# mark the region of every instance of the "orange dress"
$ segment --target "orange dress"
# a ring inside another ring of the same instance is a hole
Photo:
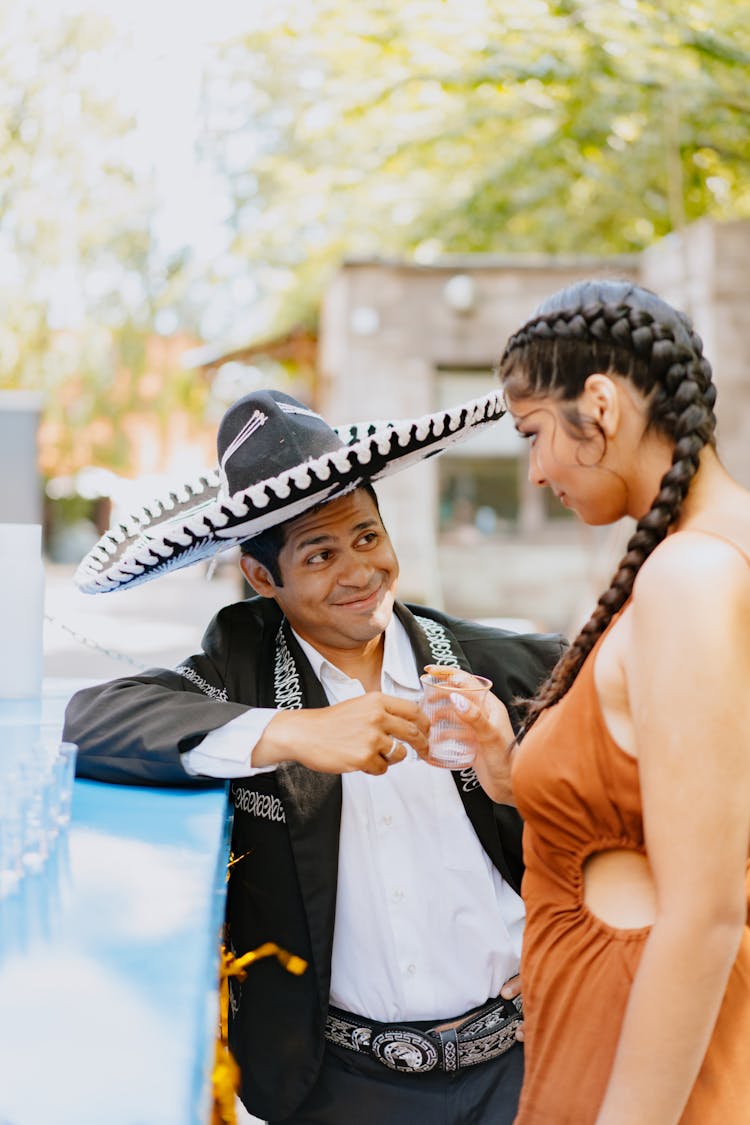
[[[525,1011],[525,1078],[516,1125],[588,1125],[595,1121],[609,1078],[629,992],[649,929],[620,930],[603,923],[588,910],[583,901],[583,864],[588,855],[609,848],[629,848],[645,854],[638,762],[615,744],[606,727],[595,690],[593,668],[601,637],[567,695],[537,721],[516,756],[512,779],[520,811],[525,818],[524,853],[526,868],[522,891],[528,911],[521,968]],[[681,1120],[681,1125],[747,1125],[750,1121],[750,920],[749,916],[707,1054]],[[750,863],[747,882],[750,903]]]

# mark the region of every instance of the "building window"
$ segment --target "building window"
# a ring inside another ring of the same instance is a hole
[[[525,471],[526,453],[523,442],[514,429],[511,418],[507,417],[477,436],[446,452],[438,459],[439,501],[439,528],[445,536],[468,538],[496,533],[515,528],[519,522],[522,499],[522,475]],[[473,369],[439,369],[436,374],[437,408],[450,408],[460,402],[480,397],[498,386],[495,378],[489,367]]]
[[[514,528],[519,520],[520,506],[519,474],[521,467],[518,457],[455,457],[444,454],[439,461],[439,528],[442,533],[460,533],[471,528],[483,535]]]
[[[528,466],[528,448],[515,430],[511,418],[507,416],[486,431],[446,452],[438,459],[439,503],[439,531],[447,538],[457,538],[467,542],[492,534],[539,527],[546,523],[570,520],[574,514],[562,505],[549,489],[538,490],[527,484]],[[450,408],[461,402],[480,397],[498,386],[489,367],[445,368],[436,371],[437,408]]]

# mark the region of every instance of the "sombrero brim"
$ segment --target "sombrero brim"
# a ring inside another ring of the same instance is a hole
[[[498,421],[505,412],[501,393],[493,391],[481,398],[410,421],[363,423],[335,428],[344,446],[228,497],[222,494],[218,468],[155,500],[108,530],[80,563],[73,580],[83,593],[103,593],[132,587],[171,570],[186,566],[232,547],[278,523],[293,519],[316,505],[348,492],[364,480],[375,481],[439,453]]]

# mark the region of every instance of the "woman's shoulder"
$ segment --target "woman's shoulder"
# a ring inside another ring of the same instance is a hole
[[[690,525],[673,532],[646,559],[638,573],[633,589],[634,600],[665,612],[684,612],[702,605],[709,607],[733,602],[736,610],[741,610],[743,601],[750,613],[750,530],[735,535],[730,529]]]

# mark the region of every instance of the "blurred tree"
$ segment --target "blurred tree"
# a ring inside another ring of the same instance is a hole
[[[204,142],[233,186],[236,255],[254,264],[267,295],[275,296],[278,327],[313,316],[322,281],[344,255],[413,253],[423,260],[449,252],[567,252],[599,254],[640,250],[659,237],[705,214],[726,218],[750,214],[749,74],[750,32],[746,5],[730,0],[357,0],[316,0],[315,4],[279,0],[266,12],[262,30],[225,46],[206,79]]]
[[[161,393],[144,392],[149,371],[148,345],[161,311],[183,299],[183,261],[159,262],[151,231],[154,201],[150,175],[139,170],[132,149],[134,121],[123,111],[113,61],[120,45],[107,21],[93,15],[50,23],[14,0],[0,6],[0,388],[23,388],[44,392],[45,406],[41,464],[46,474],[71,472],[93,461],[126,472],[138,468],[126,418],[142,411],[163,426],[177,403],[197,413],[203,388],[179,368],[179,352],[160,356]]]

